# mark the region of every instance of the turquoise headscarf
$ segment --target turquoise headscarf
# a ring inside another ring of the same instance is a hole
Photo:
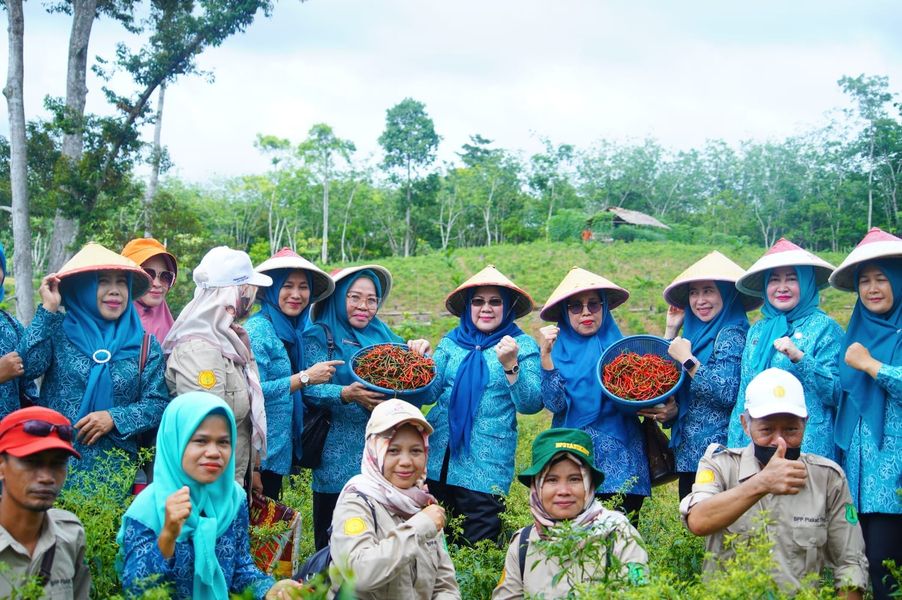
[[[210,414],[224,415],[229,424],[233,451],[237,437],[235,419],[232,411],[222,399],[205,392],[190,392],[174,398],[164,411],[157,435],[157,454],[155,462],[153,483],[139,494],[124,515],[137,521],[159,535],[165,522],[165,504],[168,497],[186,485],[189,489],[192,509],[176,542],[191,541],[195,552],[193,599],[216,599],[229,597],[229,587],[215,554],[216,541],[232,524],[245,497],[245,492],[235,481],[234,450],[221,476],[212,483],[200,484],[183,471],[182,460],[185,449],[196,430]],[[121,577],[123,560],[124,518],[117,537],[120,548],[117,560],[117,569]]]
[[[376,316],[362,329],[354,328],[348,320],[346,298],[348,291],[355,281],[365,276],[374,283],[377,297],[382,297],[382,289],[378,276],[367,268],[338,282],[334,293],[322,302],[322,309],[314,321],[324,323],[330,330],[336,346],[333,360],[342,360],[346,363],[336,367],[336,375],[333,381],[340,384],[350,383],[353,379],[351,375],[351,358],[355,352],[368,345],[403,341],[389,329],[389,327]],[[323,330],[315,325],[310,325],[306,331],[307,334],[319,335]]]
[[[76,421],[94,411],[107,410],[113,406],[113,386],[109,362],[139,357],[144,334],[144,330],[131,298],[132,294],[132,274],[127,274],[128,284],[128,296],[122,299],[125,306],[123,314],[114,321],[105,319],[99,312],[97,296],[99,271],[65,277],[60,284],[60,291],[66,314],[62,324],[65,335],[73,345],[93,360]]]
[[[864,266],[876,265],[890,281],[893,295],[893,304],[890,310],[883,314],[876,314],[865,308],[860,299],[856,302],[842,346],[847,349],[854,341],[863,344],[877,361],[895,366],[902,364],[902,336],[898,333],[902,325],[902,260],[878,260],[860,266],[855,272],[854,279],[857,291],[860,271]],[[860,417],[868,426],[882,447],[886,401],[886,393],[869,374],[850,367],[840,360],[839,371],[843,391],[836,417],[835,439],[837,446],[847,451]]]
[[[763,275],[765,289],[764,304],[761,310],[764,316],[763,327],[759,340],[752,353],[751,359],[754,373],[759,373],[770,367],[775,351],[773,344],[779,338],[790,335],[794,330],[794,322],[820,311],[819,306],[819,294],[815,281],[814,269],[810,266],[795,266],[800,290],[800,301],[793,309],[784,312],[774,307],[767,298],[766,287],[773,269],[766,270]]]

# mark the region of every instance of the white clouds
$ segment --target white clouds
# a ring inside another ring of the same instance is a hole
[[[894,2],[873,2],[862,8],[838,2],[766,2],[724,5],[714,0],[689,3],[634,3],[591,0],[564,0],[552,3],[535,0],[443,3],[417,0],[312,0],[306,3],[278,2],[271,20],[258,18],[247,33],[203,54],[198,63],[215,74],[214,84],[195,77],[180,80],[168,90],[163,135],[179,173],[193,180],[262,170],[268,162],[252,148],[256,133],[269,133],[300,141],[314,122],[326,122],[358,145],[360,155],[377,152],[386,109],[408,95],[424,102],[444,140],[440,155],[449,160],[469,135],[478,132],[511,149],[537,150],[536,132],[556,141],[587,145],[600,137],[631,138],[656,137],[667,145],[683,148],[699,145],[709,138],[782,137],[821,120],[824,112],[845,102],[835,82],[842,74],[887,74],[897,90],[902,82],[902,52],[895,41],[902,21]],[[61,15],[48,16],[29,3],[27,7],[27,111],[37,115],[44,93],[63,94],[68,19]],[[96,26],[91,52],[108,55],[122,30],[102,20]],[[106,110],[96,81],[89,102],[90,110]],[[4,104],[2,130],[6,129]]]

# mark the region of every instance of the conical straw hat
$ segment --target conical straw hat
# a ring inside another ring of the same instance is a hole
[[[393,278],[390,272],[387,268],[374,264],[356,266],[343,268],[332,272],[331,277],[335,286],[343,279],[364,270],[370,270],[376,275],[379,280],[382,291],[380,306],[381,307],[387,298],[392,287]],[[311,319],[315,321],[322,309],[320,304],[314,304],[311,310]]]
[[[170,268],[177,275],[173,281],[173,287],[177,280],[178,268],[178,264],[174,255],[169,252],[164,245],[154,238],[138,238],[128,242],[122,250],[121,255],[130,259],[140,266],[145,262],[156,256],[163,256]]]
[[[673,281],[664,291],[664,298],[670,305],[684,309],[688,308],[689,288],[691,283],[702,281],[719,281],[734,284],[746,273],[740,266],[718,251],[713,251],[693,264],[676,277]],[[762,305],[762,299],[746,293],[740,292],[741,301],[746,311],[752,310]]]
[[[60,279],[83,273],[110,270],[124,271],[133,274],[131,296],[130,300],[135,300],[144,295],[151,285],[150,277],[139,265],[132,260],[110,250],[95,242],[89,242],[68,261],[62,267],[56,274]]]
[[[902,239],[883,231],[877,227],[873,227],[833,273],[829,279],[829,283],[836,289],[853,292],[857,292],[857,283],[855,279],[855,272],[860,265],[866,262],[882,258],[895,258],[902,259]]]
[[[446,297],[445,306],[449,312],[458,317],[462,315],[467,306],[466,291],[471,288],[486,286],[494,286],[508,288],[513,294],[512,309],[517,319],[528,314],[534,309],[534,303],[529,294],[512,282],[492,265],[489,265],[471,277]]]
[[[330,276],[310,261],[302,257],[288,247],[281,249],[271,257],[256,267],[255,271],[262,273],[280,269],[299,269],[309,272],[312,280],[312,286],[310,303],[314,303],[328,297],[335,290],[335,283]]]
[[[609,309],[613,309],[624,303],[629,297],[628,291],[605,278],[582,268],[573,266],[548,299],[540,313],[540,317],[546,321],[555,322],[559,320],[562,306],[567,299],[582,292],[597,290],[605,292]]]
[[[766,285],[764,281],[764,272],[779,267],[812,266],[815,274],[816,288],[821,289],[827,286],[829,277],[835,268],[829,263],[782,237],[757,261],[749,268],[744,276],[737,280],[736,285],[740,292],[760,297],[764,297]]]

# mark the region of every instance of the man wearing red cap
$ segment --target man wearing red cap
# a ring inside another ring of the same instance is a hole
[[[3,487],[0,499],[0,562],[8,567],[0,578],[0,597],[8,597],[31,577],[37,578],[45,590],[44,597],[86,599],[89,595],[91,578],[85,559],[85,532],[79,519],[70,512],[52,508],[66,478],[69,455],[81,458],[72,445],[74,431],[69,420],[56,411],[42,407],[30,407],[13,412],[0,421],[0,481]]]

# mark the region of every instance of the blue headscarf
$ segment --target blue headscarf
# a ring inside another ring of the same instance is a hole
[[[790,335],[794,331],[793,323],[798,320],[820,311],[819,307],[819,295],[815,280],[814,268],[806,265],[793,267],[797,275],[800,291],[799,303],[789,311],[782,311],[774,307],[770,302],[766,293],[766,287],[773,269],[766,270],[763,275],[765,291],[764,298],[764,304],[761,310],[764,316],[762,332],[758,342],[752,352],[751,359],[754,373],[759,373],[770,367],[775,351],[773,344],[779,338]]]
[[[347,315],[347,293],[353,283],[364,276],[374,283],[377,297],[382,297],[382,287],[378,277],[372,270],[365,269],[336,283],[335,293],[320,303],[322,308],[315,320],[329,327],[335,343],[335,354],[331,359],[345,361],[345,364],[337,366],[334,382],[342,384],[353,382],[351,358],[358,350],[369,345],[403,341],[389,329],[389,327],[376,316],[362,330],[352,326]],[[305,333],[320,336],[323,329],[311,323]]]
[[[456,456],[463,452],[469,452],[473,425],[478,406],[487,385],[489,376],[488,367],[482,352],[494,346],[506,335],[515,337],[524,333],[514,322],[515,314],[512,309],[511,294],[507,288],[499,287],[500,293],[503,300],[503,317],[498,327],[490,333],[484,333],[477,328],[471,316],[471,301],[476,288],[467,289],[465,306],[460,316],[460,324],[448,333],[447,337],[468,352],[458,367],[450,397],[449,416],[451,453]]]
[[[734,284],[721,281],[714,281],[720,294],[722,302],[722,308],[714,318],[707,322],[703,322],[686,306],[683,327],[683,335],[691,344],[692,353],[701,364],[707,364],[713,352],[716,339],[721,330],[730,326],[741,323],[748,327],[748,318],[739,293]],[[672,428],[670,447],[677,447],[681,442],[681,423],[684,416],[688,411],[690,402],[691,386],[687,384],[682,386],[677,392],[677,399],[679,413],[677,419]]]
[[[189,392],[173,399],[163,413],[157,436],[157,455],[155,460],[153,482],[136,497],[124,515],[117,538],[119,545],[116,566],[121,577],[124,558],[123,546],[125,531],[124,518],[132,518],[157,534],[161,532],[165,522],[165,504],[168,497],[186,485],[189,489],[192,508],[176,542],[192,541],[194,551],[194,569],[193,598],[204,599],[228,598],[229,587],[215,553],[216,540],[231,526],[245,498],[245,492],[235,480],[235,442],[237,438],[235,419],[232,411],[226,403],[215,395],[205,392]],[[182,467],[183,454],[194,433],[206,418],[213,414],[223,415],[228,421],[233,451],[224,470],[215,481],[205,484],[199,483],[187,474]]]
[[[94,360],[91,367],[76,421],[93,411],[108,410],[113,406],[113,386],[110,367],[110,362],[139,357],[144,334],[140,318],[132,302],[132,274],[127,273],[128,287],[128,296],[122,299],[125,309],[117,320],[107,320],[101,316],[98,306],[98,278],[101,270],[64,278],[60,286],[62,302],[66,309],[66,315],[62,323],[63,331],[70,342],[83,353]]]
[[[2,277],[0,277],[0,301],[4,300],[5,294],[5,289],[3,285],[7,274],[7,262],[4,247],[0,243],[0,269],[2,269]]]
[[[290,317],[284,314],[279,306],[279,297],[282,286],[293,272],[299,271],[305,275],[311,297],[314,293],[311,274],[307,270],[284,268],[266,272],[273,280],[272,285],[262,289],[262,294],[257,295],[262,305],[258,315],[269,320],[287,352],[293,373],[299,372],[304,366],[304,353],[303,334],[311,306],[310,302],[297,317]],[[302,448],[299,437],[303,431],[304,407],[301,389],[291,393],[293,407],[292,420],[293,447],[296,458],[300,459]]]
[[[601,356],[610,345],[623,337],[609,310],[607,295],[603,290],[596,290],[601,299],[603,307],[600,327],[595,334],[587,336],[577,332],[571,327],[566,300],[560,302],[558,325],[560,332],[551,353],[554,364],[566,383],[565,390],[567,405],[563,427],[581,429],[591,426],[623,442],[626,438],[625,415],[615,407],[613,401],[603,393],[596,374],[597,364]]]
[[[860,299],[856,303],[844,339],[843,347],[848,348],[853,342],[859,342],[867,348],[873,358],[881,362],[895,366],[902,364],[902,335],[897,334],[902,326],[902,260],[878,260],[860,266],[855,270],[854,279],[857,290],[860,271],[867,265],[876,265],[890,281],[893,295],[893,304],[890,310],[883,314],[876,314],[865,308]],[[886,393],[869,374],[850,367],[841,360],[839,366],[840,378],[843,390],[836,419],[835,440],[837,445],[844,450],[848,450],[851,439],[860,417],[873,432],[880,446],[883,440],[886,397]]]

